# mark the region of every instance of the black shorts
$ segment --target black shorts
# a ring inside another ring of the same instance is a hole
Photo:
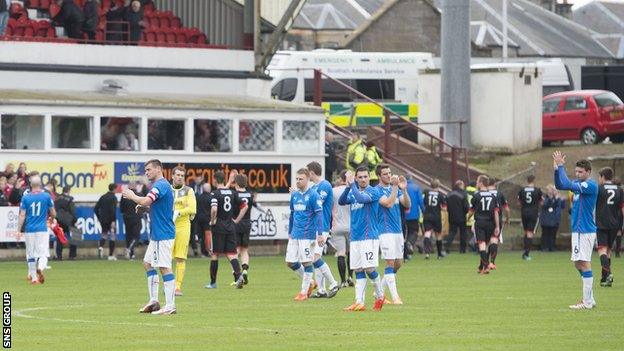
[[[414,238],[418,235],[420,226],[420,224],[418,220],[406,220],[407,232],[408,236],[414,236]]]
[[[227,233],[213,230],[212,237],[212,246],[213,244],[212,252],[219,254],[237,254],[237,241],[235,232]]]
[[[237,246],[247,248],[249,245],[250,238],[251,224],[249,221],[243,222],[245,221],[241,221],[241,222],[237,224],[236,229],[237,235],[236,233],[237,241]]]
[[[604,247],[613,248],[613,244],[617,235],[619,231],[618,229],[597,229],[597,245],[600,249],[600,247]]]
[[[477,242],[483,242],[488,243],[494,234],[495,226],[495,222],[475,222],[475,234]]]
[[[441,219],[424,219],[423,223],[424,231],[428,231],[432,230],[437,233],[440,233],[442,230],[442,224]]]
[[[523,229],[526,231],[530,231],[534,232],[537,224],[538,216],[534,214],[530,213],[522,213],[521,217],[522,221]]]

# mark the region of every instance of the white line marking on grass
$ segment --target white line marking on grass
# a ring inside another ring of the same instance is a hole
[[[51,317],[46,317],[36,316],[29,314],[24,313],[29,312],[46,310],[59,309],[71,308],[84,307],[83,305],[65,305],[67,306],[44,307],[40,307],[28,308],[14,311],[14,316],[29,319],[48,320],[52,321],[85,324],[93,323],[94,324],[122,325],[142,326],[159,327],[163,326],[170,327],[174,327],[174,325],[170,324],[142,323],[144,322],[121,322],[103,321],[99,321],[76,319],[67,319]]]

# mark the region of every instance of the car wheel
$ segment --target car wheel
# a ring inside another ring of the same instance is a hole
[[[614,143],[624,143],[624,134],[620,134],[618,135],[614,135],[610,136],[610,140]]]
[[[600,138],[596,130],[592,128],[586,128],[588,129],[584,129],[581,133],[581,142],[584,144],[595,144],[599,142]]]

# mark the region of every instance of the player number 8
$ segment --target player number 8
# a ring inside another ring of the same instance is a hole
[[[225,197],[223,207],[224,211],[229,212],[231,209],[232,208],[231,199],[230,197]]]

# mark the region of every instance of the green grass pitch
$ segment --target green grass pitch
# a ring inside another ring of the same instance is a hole
[[[570,262],[568,253],[535,254],[531,262],[521,261],[519,252],[501,252],[497,263],[500,269],[487,276],[476,275],[477,255],[452,253],[443,261],[426,261],[420,256],[407,263],[397,276],[398,287],[405,306],[385,306],[381,312],[372,311],[372,283],[367,286],[367,312],[342,312],[354,299],[354,288],[342,289],[334,299],[309,300],[300,304],[292,300],[301,284],[298,278],[284,265],[282,257],[251,258],[250,284],[240,291],[230,287],[231,269],[225,260],[221,260],[217,290],[203,289],[208,277],[208,259],[191,259],[188,264],[183,296],[177,299],[178,314],[170,316],[139,315],[138,310],[147,300],[146,278],[140,261],[102,261],[50,262],[53,269],[46,271],[46,284],[33,287],[26,283],[26,262],[2,262],[0,272],[0,287],[12,295],[12,331],[13,349],[20,350],[305,350],[624,350],[624,281],[624,259],[613,258],[613,268],[616,279],[613,288],[599,287],[599,263],[594,253],[594,288],[598,309],[587,311],[571,311],[567,307],[581,297],[581,280]],[[335,258],[326,257],[336,277]]]

